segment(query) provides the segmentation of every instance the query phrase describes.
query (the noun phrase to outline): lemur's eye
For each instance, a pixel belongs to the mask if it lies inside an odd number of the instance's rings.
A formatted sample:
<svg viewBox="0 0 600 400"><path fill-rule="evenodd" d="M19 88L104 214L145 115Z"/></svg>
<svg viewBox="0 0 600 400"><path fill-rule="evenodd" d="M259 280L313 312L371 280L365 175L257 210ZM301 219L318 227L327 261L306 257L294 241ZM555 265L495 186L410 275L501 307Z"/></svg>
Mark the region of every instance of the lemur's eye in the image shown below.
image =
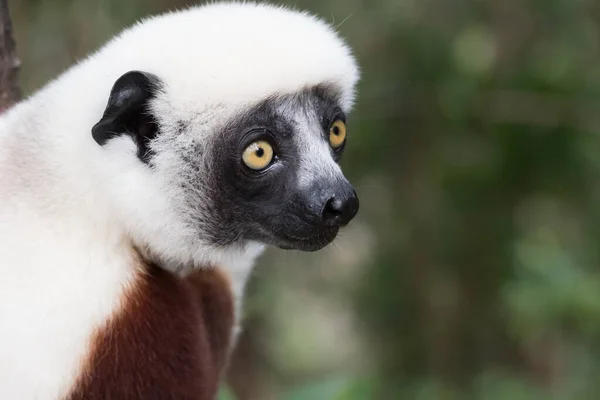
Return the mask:
<svg viewBox="0 0 600 400"><path fill-rule="evenodd" d="M257 141L252 143L243 151L242 158L244 163L250 168L254 170L261 170L267 167L271 162L273 158L273 148L268 142L264 141Z"/></svg>
<svg viewBox="0 0 600 400"><path fill-rule="evenodd" d="M345 123L341 120L337 120L331 125L329 137L330 145L335 149L340 148L344 144L346 137L346 127Z"/></svg>

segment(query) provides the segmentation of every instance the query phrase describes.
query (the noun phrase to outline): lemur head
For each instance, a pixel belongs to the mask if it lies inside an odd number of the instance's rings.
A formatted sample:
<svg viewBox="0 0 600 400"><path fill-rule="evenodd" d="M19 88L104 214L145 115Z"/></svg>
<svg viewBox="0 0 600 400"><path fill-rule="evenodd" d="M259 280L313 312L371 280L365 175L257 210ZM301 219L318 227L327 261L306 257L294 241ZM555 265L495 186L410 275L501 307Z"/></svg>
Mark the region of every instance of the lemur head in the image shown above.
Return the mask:
<svg viewBox="0 0 600 400"><path fill-rule="evenodd" d="M359 206L357 194L338 166L347 142L347 115L352 105L358 69L350 50L327 24L309 15L274 6L230 3L209 5L150 19L123 33L91 59L112 59L111 73L117 75L112 88L106 87L105 109L92 129L92 136L107 162L119 166L120 174L135 178L135 188L124 188L114 193L114 200L129 221L132 235L144 245L169 257L176 246L192 259L200 247L229 248L253 242L312 252L326 246L357 213Z"/></svg>

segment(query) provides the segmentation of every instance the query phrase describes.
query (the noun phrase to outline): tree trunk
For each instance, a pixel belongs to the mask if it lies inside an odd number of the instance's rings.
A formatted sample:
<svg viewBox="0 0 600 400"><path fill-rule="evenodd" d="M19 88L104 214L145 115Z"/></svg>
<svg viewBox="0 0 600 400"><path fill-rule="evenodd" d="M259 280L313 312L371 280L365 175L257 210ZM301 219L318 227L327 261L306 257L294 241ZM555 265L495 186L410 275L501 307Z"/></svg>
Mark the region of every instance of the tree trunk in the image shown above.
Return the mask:
<svg viewBox="0 0 600 400"><path fill-rule="evenodd" d="M17 56L15 42L13 37L12 26L8 6L8 0L0 0L0 112L4 111L12 105L20 100L21 96L21 92L18 83L18 72L20 65L20 61Z"/></svg>

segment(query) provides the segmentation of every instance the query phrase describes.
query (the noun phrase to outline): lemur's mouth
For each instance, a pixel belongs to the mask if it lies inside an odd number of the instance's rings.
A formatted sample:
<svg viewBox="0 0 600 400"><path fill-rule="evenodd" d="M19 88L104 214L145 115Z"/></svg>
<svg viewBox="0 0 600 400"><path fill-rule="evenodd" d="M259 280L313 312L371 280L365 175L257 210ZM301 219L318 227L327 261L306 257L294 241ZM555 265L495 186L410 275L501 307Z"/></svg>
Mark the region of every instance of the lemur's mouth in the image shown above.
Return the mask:
<svg viewBox="0 0 600 400"><path fill-rule="evenodd" d="M320 250L332 242L336 238L339 231L339 227L332 227L326 230L310 236L301 237L297 237L289 235L283 235L281 238L281 242L277 244L277 247L287 250L297 250L310 252Z"/></svg>

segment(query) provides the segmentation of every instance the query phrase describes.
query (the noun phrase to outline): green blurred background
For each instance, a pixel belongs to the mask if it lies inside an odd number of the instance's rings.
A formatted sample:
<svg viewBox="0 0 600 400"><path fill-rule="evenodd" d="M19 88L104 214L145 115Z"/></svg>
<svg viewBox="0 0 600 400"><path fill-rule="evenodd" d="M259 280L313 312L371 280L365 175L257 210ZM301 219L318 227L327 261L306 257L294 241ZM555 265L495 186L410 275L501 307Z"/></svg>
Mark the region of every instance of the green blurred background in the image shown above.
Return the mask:
<svg viewBox="0 0 600 400"><path fill-rule="evenodd" d="M363 69L358 101L349 123L349 145L342 165L357 188L361 201L360 215L331 247L313 255L270 250L258 265L248 291L245 332L234 355L223 396L244 400L531 399L600 399L600 83L600 1L591 0L298 0L284 2L311 11L334 23L353 48ZM123 28L146 15L194 4L191 0L11 0L11 9L19 54L23 62L20 82L27 95Z"/></svg>

